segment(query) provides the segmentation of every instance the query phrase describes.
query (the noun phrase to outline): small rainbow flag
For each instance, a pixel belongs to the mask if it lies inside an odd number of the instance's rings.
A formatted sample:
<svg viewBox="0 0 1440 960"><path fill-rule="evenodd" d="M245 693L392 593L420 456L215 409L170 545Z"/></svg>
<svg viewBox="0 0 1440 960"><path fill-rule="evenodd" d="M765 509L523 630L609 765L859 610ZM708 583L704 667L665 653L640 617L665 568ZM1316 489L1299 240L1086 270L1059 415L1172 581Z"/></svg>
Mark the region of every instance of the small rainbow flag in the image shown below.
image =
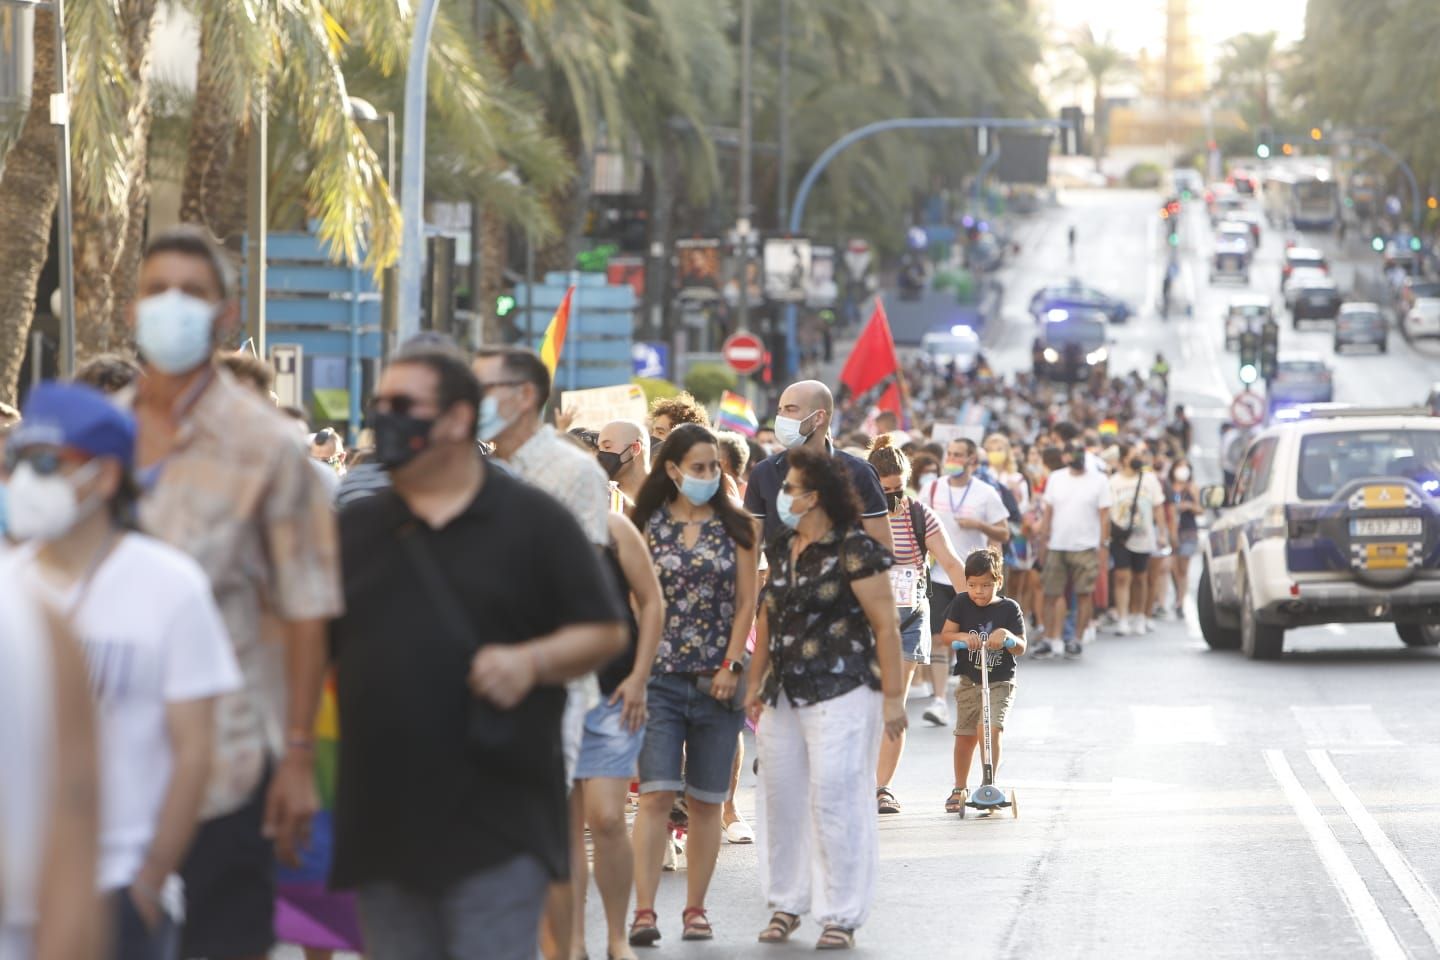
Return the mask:
<svg viewBox="0 0 1440 960"><path fill-rule="evenodd" d="M1113 418L1108 418L1100 422L1098 429L1098 433L1102 436L1116 436L1118 433L1118 422Z"/></svg>
<svg viewBox="0 0 1440 960"><path fill-rule="evenodd" d="M758 420L751 404L744 396L730 391L724 391L715 420L717 428L735 431L749 437L755 436L758 431Z"/></svg>
<svg viewBox="0 0 1440 960"><path fill-rule="evenodd" d="M547 328L539 352L542 360L553 379L564 346L573 296L576 288L572 285L566 292Z"/></svg>

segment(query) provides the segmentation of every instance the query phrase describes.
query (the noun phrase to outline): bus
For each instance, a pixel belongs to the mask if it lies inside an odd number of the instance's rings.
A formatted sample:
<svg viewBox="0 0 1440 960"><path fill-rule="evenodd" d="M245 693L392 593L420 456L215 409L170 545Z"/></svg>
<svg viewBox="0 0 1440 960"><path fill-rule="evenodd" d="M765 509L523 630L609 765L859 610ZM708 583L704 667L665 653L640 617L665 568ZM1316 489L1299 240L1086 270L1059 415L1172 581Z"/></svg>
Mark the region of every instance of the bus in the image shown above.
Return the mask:
<svg viewBox="0 0 1440 960"><path fill-rule="evenodd" d="M1274 226L1283 228L1287 226L1304 231L1324 231L1333 229L1339 217L1339 192L1336 183L1324 169L1301 170L1278 170L1267 174L1264 185L1264 208L1267 219Z"/></svg>

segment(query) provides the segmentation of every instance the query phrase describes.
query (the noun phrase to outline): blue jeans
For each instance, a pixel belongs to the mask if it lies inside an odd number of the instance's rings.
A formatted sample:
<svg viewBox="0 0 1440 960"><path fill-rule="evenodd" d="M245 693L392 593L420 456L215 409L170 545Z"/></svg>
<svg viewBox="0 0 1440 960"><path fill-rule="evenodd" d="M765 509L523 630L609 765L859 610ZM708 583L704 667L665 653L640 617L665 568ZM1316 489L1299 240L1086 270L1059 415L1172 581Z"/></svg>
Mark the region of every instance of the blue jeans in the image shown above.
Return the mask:
<svg viewBox="0 0 1440 960"><path fill-rule="evenodd" d="M368 884L359 889L358 903L367 959L373 960L533 960L538 954L538 931L549 879L539 859L527 853L500 864L478 870L435 894L424 893L387 883Z"/></svg>
<svg viewBox="0 0 1440 960"><path fill-rule="evenodd" d="M648 715L644 743L639 760L640 793L683 791L700 801L721 805L727 798L738 735L744 723L744 711L734 710L698 689L692 676L685 674L658 674L648 684Z"/></svg>
<svg viewBox="0 0 1440 960"><path fill-rule="evenodd" d="M128 891L121 888L110 895L113 927L110 957L114 960L175 960L179 957L180 927L163 909L156 929L150 929L135 906Z"/></svg>

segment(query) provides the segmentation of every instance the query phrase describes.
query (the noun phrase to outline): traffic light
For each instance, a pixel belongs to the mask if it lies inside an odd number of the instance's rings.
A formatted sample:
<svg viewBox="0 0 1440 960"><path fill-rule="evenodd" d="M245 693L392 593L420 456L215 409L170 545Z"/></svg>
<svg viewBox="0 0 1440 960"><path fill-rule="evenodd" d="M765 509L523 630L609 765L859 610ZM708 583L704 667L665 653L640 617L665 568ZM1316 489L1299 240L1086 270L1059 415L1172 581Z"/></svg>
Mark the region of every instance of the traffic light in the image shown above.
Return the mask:
<svg viewBox="0 0 1440 960"><path fill-rule="evenodd" d="M1259 373L1261 378L1268 382L1276 376L1278 365L1278 344L1279 324L1271 318L1262 325L1259 364Z"/></svg>
<svg viewBox="0 0 1440 960"><path fill-rule="evenodd" d="M1085 114L1083 108L1075 106L1061 108L1059 120L1067 126L1068 130L1062 132L1062 143L1065 147L1074 148L1066 151L1066 155L1085 155L1088 151L1088 147L1085 137Z"/></svg>
<svg viewBox="0 0 1440 960"><path fill-rule="evenodd" d="M1258 374L1258 366L1260 359L1260 347L1261 343L1260 334L1252 329L1246 329L1241 333L1239 347L1240 378L1242 383L1249 384L1255 382Z"/></svg>
<svg viewBox="0 0 1440 960"><path fill-rule="evenodd" d="M1294 153L1294 146L1290 143L1287 142L1282 144L1281 151L1285 156L1292 156Z"/></svg>
<svg viewBox="0 0 1440 960"><path fill-rule="evenodd" d="M506 293L501 293L496 300L496 316L503 319L509 315L515 308L517 304L516 299L512 294Z"/></svg>
<svg viewBox="0 0 1440 960"><path fill-rule="evenodd" d="M1266 144L1262 143L1256 146L1256 154L1259 159L1268 159L1270 156L1270 147Z"/></svg>
<svg viewBox="0 0 1440 960"><path fill-rule="evenodd" d="M1323 135L1321 128L1317 127L1312 127L1310 131L1310 138L1314 141L1319 141L1322 139Z"/></svg>
<svg viewBox="0 0 1440 960"><path fill-rule="evenodd" d="M1378 235L1372 238L1371 245L1372 249L1379 254L1385 250L1385 242L1382 236Z"/></svg>
<svg viewBox="0 0 1440 960"><path fill-rule="evenodd" d="M1421 250L1422 244L1419 237L1412 236L1409 241L1410 249L1415 252L1419 252Z"/></svg>
<svg viewBox="0 0 1440 960"><path fill-rule="evenodd" d="M1268 126L1262 126L1257 129L1256 146L1256 156L1262 159L1266 159L1270 157L1272 152L1271 145L1273 138L1273 129Z"/></svg>
<svg viewBox="0 0 1440 960"><path fill-rule="evenodd" d="M1440 199L1432 195L1427 198L1427 209L1434 210L1440 207Z"/></svg>

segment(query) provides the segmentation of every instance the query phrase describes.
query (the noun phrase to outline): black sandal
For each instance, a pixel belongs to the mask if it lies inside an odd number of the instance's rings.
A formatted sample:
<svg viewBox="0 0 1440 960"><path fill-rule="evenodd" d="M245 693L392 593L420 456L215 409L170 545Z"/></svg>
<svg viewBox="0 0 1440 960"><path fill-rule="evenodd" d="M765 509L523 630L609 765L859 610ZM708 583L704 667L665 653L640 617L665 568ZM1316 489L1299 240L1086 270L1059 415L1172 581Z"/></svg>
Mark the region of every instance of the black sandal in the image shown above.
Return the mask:
<svg viewBox="0 0 1440 960"><path fill-rule="evenodd" d="M881 787L877 789L878 814L897 814L901 811L901 807L893 793L888 787Z"/></svg>
<svg viewBox="0 0 1440 960"><path fill-rule="evenodd" d="M846 950L853 949L855 944L854 930L836 925L826 925L816 945L816 950Z"/></svg>
<svg viewBox="0 0 1440 960"><path fill-rule="evenodd" d="M800 916L777 911L773 915L767 927L759 934L758 942L768 944L784 944L801 924Z"/></svg>

